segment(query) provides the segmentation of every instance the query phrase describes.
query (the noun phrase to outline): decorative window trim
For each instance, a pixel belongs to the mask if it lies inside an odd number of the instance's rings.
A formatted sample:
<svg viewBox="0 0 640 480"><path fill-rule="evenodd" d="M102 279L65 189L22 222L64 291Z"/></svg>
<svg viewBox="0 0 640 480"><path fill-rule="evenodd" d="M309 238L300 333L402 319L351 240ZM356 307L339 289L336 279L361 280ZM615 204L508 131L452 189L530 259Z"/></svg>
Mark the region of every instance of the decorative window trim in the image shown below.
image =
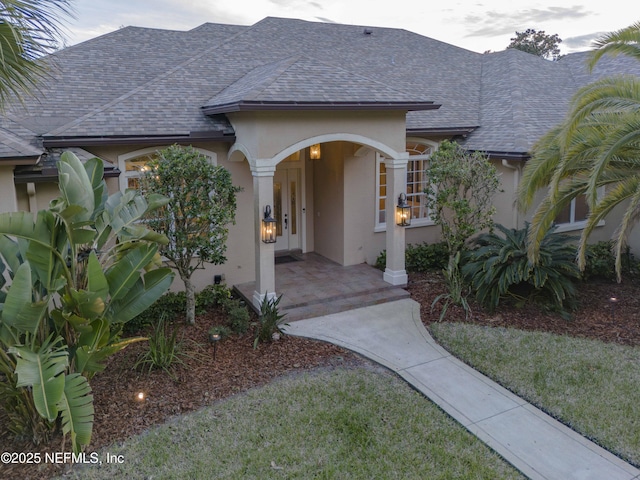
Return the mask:
<svg viewBox="0 0 640 480"><path fill-rule="evenodd" d="M120 169L121 173L119 177L119 189L124 192L128 187L128 179L140 176L140 172L127 171L127 162L143 157L149 157L161 150L169 147L167 146L157 146L155 147L149 147L124 154L118 156L118 168ZM197 151L207 157L209 161L213 166L217 165L217 154L211 151L200 148L192 147Z"/></svg>
<svg viewBox="0 0 640 480"><path fill-rule="evenodd" d="M375 181L375 215L374 232L382 232L386 231L386 222L380 222L381 211L380 204L383 199L385 203L385 212L387 209L387 199L386 195L381 195L381 166L384 162L382 155L376 152ZM411 155L411 150L406 150L410 153L407 171L407 179L405 179L405 189L408 199L419 195L419 193L408 191L409 182L410 176L416 171L409 171L409 166L411 161L427 161L432 153L439 147L438 143L436 142L420 138L409 137L405 140L407 144L417 144L431 147L431 153L424 155L415 154ZM417 218L413 217L409 228L417 228L436 225L429 217Z"/></svg>

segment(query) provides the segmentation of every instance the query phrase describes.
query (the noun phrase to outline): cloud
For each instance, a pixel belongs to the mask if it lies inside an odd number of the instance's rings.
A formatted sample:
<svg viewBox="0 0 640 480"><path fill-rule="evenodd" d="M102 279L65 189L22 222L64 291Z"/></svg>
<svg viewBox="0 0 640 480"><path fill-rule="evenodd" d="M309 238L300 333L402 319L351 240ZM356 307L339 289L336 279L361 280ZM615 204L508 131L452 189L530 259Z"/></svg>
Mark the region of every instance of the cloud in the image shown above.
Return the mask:
<svg viewBox="0 0 640 480"><path fill-rule="evenodd" d="M536 25L551 22L582 19L592 14L582 6L566 7L555 7L551 6L543 9L535 8L512 11L502 11L492 10L465 16L463 22L471 28L465 36L468 37L475 37L496 36L511 33L511 34L520 29L532 28L539 29Z"/></svg>
<svg viewBox="0 0 640 480"><path fill-rule="evenodd" d="M607 32L594 32L592 33L578 36L570 37L566 39L563 39L563 45L567 47L571 51L580 51L592 48L592 42Z"/></svg>

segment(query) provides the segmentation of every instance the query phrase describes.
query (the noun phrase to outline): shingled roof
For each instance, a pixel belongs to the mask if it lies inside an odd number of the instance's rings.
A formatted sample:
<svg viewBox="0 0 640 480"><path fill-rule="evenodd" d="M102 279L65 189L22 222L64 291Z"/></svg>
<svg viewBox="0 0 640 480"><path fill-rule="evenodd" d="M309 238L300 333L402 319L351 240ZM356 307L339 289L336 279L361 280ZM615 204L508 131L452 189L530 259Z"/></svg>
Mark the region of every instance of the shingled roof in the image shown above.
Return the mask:
<svg viewBox="0 0 640 480"><path fill-rule="evenodd" d="M526 157L533 143L564 116L570 98L577 88L607 71L640 73L638 64L608 59L592 76L586 73L583 54L570 55L555 63L515 50L486 54L479 54L401 29L320 23L280 18L267 18L249 27L208 23L187 32L128 27L59 51L44 60L51 66L51 76L33 98L9 107L0 122L1 155L35 155L37 140L50 147L87 146L102 142L142 142L202 138L232 141L234 132L224 113L241 109L274 108L402 108L407 110L408 133L449 132L466 133L467 148Z"/></svg>

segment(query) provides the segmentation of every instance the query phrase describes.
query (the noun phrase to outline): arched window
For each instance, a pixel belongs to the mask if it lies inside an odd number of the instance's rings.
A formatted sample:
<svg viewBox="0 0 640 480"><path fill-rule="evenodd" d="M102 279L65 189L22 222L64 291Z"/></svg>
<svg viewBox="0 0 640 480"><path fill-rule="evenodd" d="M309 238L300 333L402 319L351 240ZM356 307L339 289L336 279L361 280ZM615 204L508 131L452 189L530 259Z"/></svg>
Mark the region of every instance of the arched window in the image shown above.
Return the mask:
<svg viewBox="0 0 640 480"><path fill-rule="evenodd" d="M139 178L145 170L148 163L155 158L158 151L167 147L151 147L132 152L119 156L119 168L121 172L119 186L122 191L128 188L138 188L139 184ZM206 156L213 165L217 165L217 155L207 150L196 148L196 150Z"/></svg>
<svg viewBox="0 0 640 480"><path fill-rule="evenodd" d="M407 139L406 150L409 154L407 169L406 189L407 203L411 206L412 226L418 226L433 225L433 221L430 219L428 210L426 206L424 192L427 180L425 172L430 156L437 148L437 143L422 139ZM377 193L376 210L376 230L384 230L386 226L386 207L387 203L386 190L386 167L381 156L377 154L377 182L376 189ZM395 200L389 200L390 205L395 205Z"/></svg>

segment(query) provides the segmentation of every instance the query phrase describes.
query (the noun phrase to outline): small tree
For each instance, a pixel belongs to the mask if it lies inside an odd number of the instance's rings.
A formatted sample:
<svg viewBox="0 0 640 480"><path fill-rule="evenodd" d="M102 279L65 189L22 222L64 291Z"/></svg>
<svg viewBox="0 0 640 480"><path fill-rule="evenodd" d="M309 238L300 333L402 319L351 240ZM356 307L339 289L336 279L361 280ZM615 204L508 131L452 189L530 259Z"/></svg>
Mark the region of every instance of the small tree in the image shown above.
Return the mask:
<svg viewBox="0 0 640 480"><path fill-rule="evenodd" d="M445 299L445 304L441 315L442 319L450 303L462 305L468 314L469 308L463 293L463 283L459 268L460 253L467 239L479 231L493 225L492 217L495 212L492 202L493 195L499 190L500 182L495 168L483 154L465 150L455 142L443 141L431 158L426 172L429 184L425 191L427 198L426 202L432 220L441 227L443 239L449 248L449 262L445 272L449 293L438 297L432 307L441 299Z"/></svg>
<svg viewBox="0 0 640 480"><path fill-rule="evenodd" d="M443 239L449 248L450 259L454 258L463 247L468 238L483 229L492 227L495 208L492 204L493 195L500 190L500 182L496 169L489 161L485 155L477 152L469 152L455 142L443 141L436 152L432 155L426 173L430 183L425 191L427 198L426 202L432 220L441 227Z"/></svg>
<svg viewBox="0 0 640 480"><path fill-rule="evenodd" d="M226 261L225 255L229 224L235 223L236 194L241 189L232 185L230 172L221 166L213 166L206 157L193 148L175 145L158 152L156 157L147 165L147 169L141 180L142 191L161 194L169 198L169 203L155 212L153 216L149 216L144 220L153 230L164 233L169 239L169 243L161 248L161 253L168 261L168 265L177 271L185 286L187 303L186 308L187 323L195 324L195 287L191 280L192 274L198 269L204 268L204 263L221 264Z"/></svg>
<svg viewBox="0 0 640 480"><path fill-rule="evenodd" d="M513 48L548 59L550 58L555 61L560 58L560 52L559 45L562 41L557 34L548 35L543 31L537 31L533 29L528 29L524 32L515 32L516 37L511 38L511 42L507 48Z"/></svg>

